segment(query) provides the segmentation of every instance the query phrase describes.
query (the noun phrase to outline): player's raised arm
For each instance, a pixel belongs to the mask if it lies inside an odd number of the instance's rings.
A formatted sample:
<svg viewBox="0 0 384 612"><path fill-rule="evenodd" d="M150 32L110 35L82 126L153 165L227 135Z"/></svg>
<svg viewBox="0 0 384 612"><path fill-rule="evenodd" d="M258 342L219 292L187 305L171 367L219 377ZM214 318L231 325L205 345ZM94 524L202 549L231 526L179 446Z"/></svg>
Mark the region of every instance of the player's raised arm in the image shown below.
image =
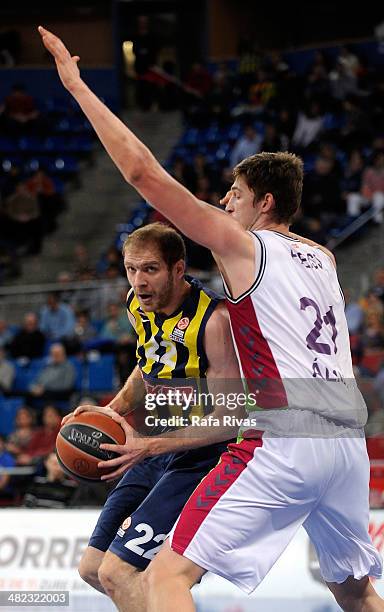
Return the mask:
<svg viewBox="0 0 384 612"><path fill-rule="evenodd" d="M93 126L106 150L127 181L136 188L151 205L163 214L186 235L220 255L225 255L230 251L241 256L244 244L250 241L242 227L222 211L199 200L165 171L149 150L97 97L87 86L81 78L78 66L79 56L72 56L59 38L47 30L40 26L39 31L44 45L54 58L60 78L64 86L74 97Z"/></svg>

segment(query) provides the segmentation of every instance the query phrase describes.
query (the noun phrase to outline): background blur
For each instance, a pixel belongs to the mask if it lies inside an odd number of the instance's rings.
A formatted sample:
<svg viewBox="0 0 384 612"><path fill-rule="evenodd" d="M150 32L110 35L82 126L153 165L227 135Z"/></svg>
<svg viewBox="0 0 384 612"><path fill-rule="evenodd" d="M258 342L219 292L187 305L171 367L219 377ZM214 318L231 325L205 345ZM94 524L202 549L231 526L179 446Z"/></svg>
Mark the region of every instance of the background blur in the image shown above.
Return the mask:
<svg viewBox="0 0 384 612"><path fill-rule="evenodd" d="M84 506L100 507L107 493L106 488L79 486L62 473L52 452L62 414L82 402L106 405L135 365L135 337L126 317L124 303L128 287L120 254L124 238L137 227L161 218L126 184L100 146L88 121L62 86L36 29L40 23L60 36L73 54L81 55L80 69L87 84L142 138L169 171L199 197L216 206L231 184L231 168L246 156L261 151L290 150L302 156L305 166L304 200L293 229L333 249L345 295L354 366L369 408L367 432L371 466L371 533L381 549L384 529L384 466L384 12L377 3L318 2L263 3L246 0L100 0L15 2L0 5L0 504L5 518L5 538L0 537L0 588L57 588L59 577L75 596L93 596L76 577L76 560L92 528L97 512ZM280 609L281 601L296 610L329 610L333 609L320 579L316 560L302 533L258 594L264 609ZM210 577L200 586L199 610L249 610L253 606L234 589ZM221 283L209 252L187 240L188 269L220 293ZM48 527L34 550L35 516ZM65 527L66 543L60 548L56 516ZM91 606L111 609L105 598L93 597ZM296 585L291 566L299 567L300 582ZM72 609L84 609L84 599Z"/></svg>

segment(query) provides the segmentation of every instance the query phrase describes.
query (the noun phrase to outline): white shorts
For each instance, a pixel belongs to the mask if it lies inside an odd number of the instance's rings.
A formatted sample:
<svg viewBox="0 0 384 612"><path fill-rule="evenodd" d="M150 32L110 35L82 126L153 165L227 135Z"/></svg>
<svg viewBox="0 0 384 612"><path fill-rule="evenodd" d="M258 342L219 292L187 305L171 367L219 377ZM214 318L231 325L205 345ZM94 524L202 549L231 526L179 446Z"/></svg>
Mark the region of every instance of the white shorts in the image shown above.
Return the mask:
<svg viewBox="0 0 384 612"><path fill-rule="evenodd" d="M369 511L369 461L364 437L323 438L282 438L264 434L260 439L245 439L237 444L231 444L219 463L203 480L189 499L171 533L171 548L202 567L227 579L248 593L252 592L263 579L285 549L302 524L316 549L324 581L341 583L351 575L358 579L368 575L380 578L382 571L382 560L368 533Z"/></svg>

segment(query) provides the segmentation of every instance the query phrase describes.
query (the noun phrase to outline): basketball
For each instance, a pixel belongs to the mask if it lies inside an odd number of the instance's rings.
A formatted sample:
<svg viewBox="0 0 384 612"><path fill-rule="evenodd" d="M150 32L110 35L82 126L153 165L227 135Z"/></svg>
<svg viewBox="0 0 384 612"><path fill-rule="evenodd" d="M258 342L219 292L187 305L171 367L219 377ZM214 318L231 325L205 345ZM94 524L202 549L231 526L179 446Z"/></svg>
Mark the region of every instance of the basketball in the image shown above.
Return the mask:
<svg viewBox="0 0 384 612"><path fill-rule="evenodd" d="M77 480L89 482L97 482L103 474L109 473L106 469L98 469L98 462L112 459L119 456L115 453L100 449L100 444L125 444L125 434L120 425L107 415L99 412L89 411L70 418L60 430L56 440L56 451L59 463L64 471Z"/></svg>

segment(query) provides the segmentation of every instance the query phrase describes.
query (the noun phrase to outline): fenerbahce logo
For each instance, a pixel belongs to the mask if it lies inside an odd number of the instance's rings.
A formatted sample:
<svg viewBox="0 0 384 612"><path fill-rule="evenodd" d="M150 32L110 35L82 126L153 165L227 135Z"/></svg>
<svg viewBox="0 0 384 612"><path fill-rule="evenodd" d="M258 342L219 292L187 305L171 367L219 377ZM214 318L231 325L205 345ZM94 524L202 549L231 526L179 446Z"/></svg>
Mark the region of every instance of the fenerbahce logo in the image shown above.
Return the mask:
<svg viewBox="0 0 384 612"><path fill-rule="evenodd" d="M176 342L178 342L184 344L184 338L185 332L188 327L190 323L190 321L188 317L182 317L178 322L170 335L170 339Z"/></svg>

